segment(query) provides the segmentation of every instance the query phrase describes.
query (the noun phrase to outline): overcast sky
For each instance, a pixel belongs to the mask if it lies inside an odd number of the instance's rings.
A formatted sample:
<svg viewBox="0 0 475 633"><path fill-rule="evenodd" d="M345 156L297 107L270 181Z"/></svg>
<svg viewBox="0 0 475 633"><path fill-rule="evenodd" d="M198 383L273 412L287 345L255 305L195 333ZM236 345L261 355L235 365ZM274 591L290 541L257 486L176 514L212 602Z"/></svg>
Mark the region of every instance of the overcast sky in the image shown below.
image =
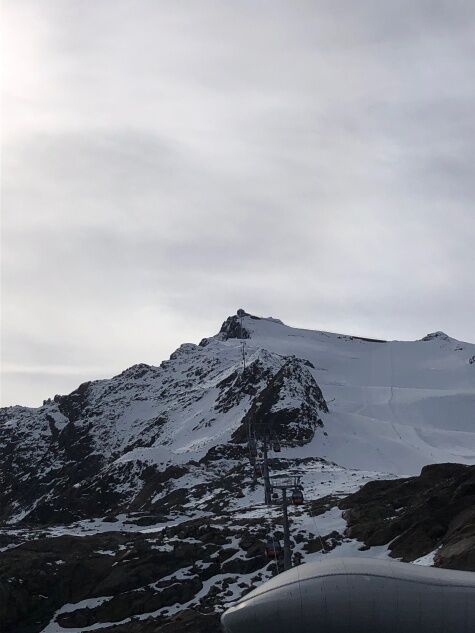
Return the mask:
<svg viewBox="0 0 475 633"><path fill-rule="evenodd" d="M3 0L4 36L2 214L2 402L40 405L43 398L73 390L82 381L112 375L137 362L159 363L179 345L215 333L226 316L241 306L252 313L278 317L291 325L394 339L415 339L439 329L459 339L474 341L475 303L475 5L474 1L374 0L266 0L174 1L146 0Z"/></svg>

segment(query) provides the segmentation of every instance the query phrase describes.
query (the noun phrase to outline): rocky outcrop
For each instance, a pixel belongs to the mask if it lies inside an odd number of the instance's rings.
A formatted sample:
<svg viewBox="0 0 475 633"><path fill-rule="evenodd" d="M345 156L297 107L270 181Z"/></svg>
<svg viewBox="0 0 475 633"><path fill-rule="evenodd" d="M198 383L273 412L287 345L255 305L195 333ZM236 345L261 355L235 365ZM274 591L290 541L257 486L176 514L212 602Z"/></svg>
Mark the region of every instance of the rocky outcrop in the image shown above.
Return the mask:
<svg viewBox="0 0 475 633"><path fill-rule="evenodd" d="M447 341L445 342L450 341L450 337L445 333L441 331L435 331L437 332L430 333L424 336L421 340L421 341L425 341L425 342L434 340Z"/></svg>
<svg viewBox="0 0 475 633"><path fill-rule="evenodd" d="M265 363L259 356L243 368L240 367L224 378L218 385L220 393L217 399L215 407L218 412L225 413L241 403L246 396L255 397L262 388L273 376L273 368L269 363Z"/></svg>
<svg viewBox="0 0 475 633"><path fill-rule="evenodd" d="M222 590L222 574L232 575L249 574L266 566L262 545L262 530L258 524L250 530L248 526L211 526L206 519L199 519L155 532L145 533L106 532L83 537L63 536L52 538L37 538L2 553L0 567L0 619L3 633L39 633L62 605L78 603L77 607L58 614L56 621L65 628L79 628L110 622L118 624L124 632L149 631L147 620L153 620L156 631L180 631L185 624L194 621L189 612L181 617L168 617L168 608L178 604L186 605L200 595L195 601L197 631L207 623L212 627L217 620L213 612L216 605L226 600L226 590ZM133 618L139 614L147 624L144 629L136 628ZM230 546L236 542L243 542L247 549L235 549ZM249 584L243 583L242 593L249 589ZM203 592L204 583L208 583L208 589ZM142 615L155 614L148 619ZM88 600L87 607L80 603Z"/></svg>
<svg viewBox="0 0 475 633"><path fill-rule="evenodd" d="M144 613L150 613L177 604L184 604L190 601L202 589L203 584L198 576L193 576L192 578L172 581L158 582L154 589L146 588L140 591L123 592L93 608L88 607L59 615L57 621L60 626L67 628L78 628L90 626L98 623L117 622Z"/></svg>
<svg viewBox="0 0 475 633"><path fill-rule="evenodd" d="M222 633L219 615L214 613L204 614L192 609L187 609L169 618L147 618L108 627L101 627L101 633Z"/></svg>
<svg viewBox="0 0 475 633"><path fill-rule="evenodd" d="M284 360L283 364L254 400L240 427L233 433L233 440L237 442L245 442L247 438L248 428L252 427L258 436L263 433L263 428L270 427L283 445L291 446L302 445L311 441L318 426L322 426L321 414L329 411L327 405L320 389L305 363L298 359L291 357Z"/></svg>
<svg viewBox="0 0 475 633"><path fill-rule="evenodd" d="M437 550L434 561L437 566L475 571L475 467L449 463L431 465L422 469L420 476L403 479L370 482L357 492L339 503L348 525L346 535L361 541L368 547L388 544L391 555L404 561L412 561Z"/></svg>
<svg viewBox="0 0 475 633"><path fill-rule="evenodd" d="M237 314L229 317L224 322L221 327L218 336L222 340L226 340L234 338L241 339L250 339L250 332L242 325L242 317L249 316L244 310L239 310Z"/></svg>
<svg viewBox="0 0 475 633"><path fill-rule="evenodd" d="M54 400L58 405L59 411L72 422L79 420L82 416L84 410L88 405L91 394L90 387L92 386L90 381L82 384L74 391L67 395L55 395Z"/></svg>

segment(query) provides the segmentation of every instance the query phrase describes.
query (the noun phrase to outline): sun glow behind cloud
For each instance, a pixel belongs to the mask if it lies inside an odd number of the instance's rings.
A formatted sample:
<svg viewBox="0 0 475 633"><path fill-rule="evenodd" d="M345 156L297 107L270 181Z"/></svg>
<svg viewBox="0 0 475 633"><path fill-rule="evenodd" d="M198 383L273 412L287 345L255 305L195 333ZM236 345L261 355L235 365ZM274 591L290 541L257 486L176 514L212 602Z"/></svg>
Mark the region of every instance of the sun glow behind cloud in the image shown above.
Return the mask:
<svg viewBox="0 0 475 633"><path fill-rule="evenodd" d="M2 132L3 142L6 143L18 136L25 135L41 126L43 122L35 105L36 101L42 99L48 93L47 72L43 64L48 28L38 11L31 12L31 7L20 2L3 2L1 11L2 25L1 29L2 37L1 71L2 83Z"/></svg>

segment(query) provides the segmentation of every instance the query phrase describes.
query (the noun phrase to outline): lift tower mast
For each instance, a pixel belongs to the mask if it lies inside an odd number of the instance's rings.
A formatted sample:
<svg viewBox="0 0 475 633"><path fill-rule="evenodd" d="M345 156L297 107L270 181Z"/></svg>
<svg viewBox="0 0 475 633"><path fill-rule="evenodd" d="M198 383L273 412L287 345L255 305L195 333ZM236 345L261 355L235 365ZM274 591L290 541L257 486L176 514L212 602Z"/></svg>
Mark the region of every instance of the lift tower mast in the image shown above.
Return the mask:
<svg viewBox="0 0 475 633"><path fill-rule="evenodd" d="M268 458L268 440L269 438L267 429L266 427L264 431L263 444L263 477L264 481L265 501L265 505L271 505L272 501L272 489L270 481L269 469Z"/></svg>
<svg viewBox="0 0 475 633"><path fill-rule="evenodd" d="M272 484L272 489L276 489L281 490L282 496L283 525L284 537L284 571L292 568L290 533L288 510L288 502L287 491L292 490L291 501L295 505L294 499L298 491L299 498L303 495L301 494L302 487L300 483L301 475L291 475L291 477L284 480L281 475L273 477ZM300 506L300 500L298 504Z"/></svg>
<svg viewBox="0 0 475 633"><path fill-rule="evenodd" d="M243 367L243 371L245 371L246 367L246 348L245 341L243 337L243 327L242 323L243 317L246 313L241 309L237 310L237 315L239 319L240 323L240 332L241 348Z"/></svg>

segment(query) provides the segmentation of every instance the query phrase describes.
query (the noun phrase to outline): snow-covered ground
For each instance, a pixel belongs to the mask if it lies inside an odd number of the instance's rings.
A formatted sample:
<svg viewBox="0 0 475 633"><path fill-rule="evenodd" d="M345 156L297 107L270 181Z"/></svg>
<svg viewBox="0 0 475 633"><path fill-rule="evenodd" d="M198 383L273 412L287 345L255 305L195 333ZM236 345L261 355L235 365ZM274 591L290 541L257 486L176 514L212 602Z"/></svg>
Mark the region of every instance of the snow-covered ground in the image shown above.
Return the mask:
<svg viewBox="0 0 475 633"><path fill-rule="evenodd" d="M346 525L340 509L333 507L319 516L311 516L310 505L288 508L292 538L296 542L292 554L302 557L303 562L328 557L344 555L379 557L388 557L388 551L386 546L361 550L361 543L353 539L344 538L333 550L327 547L325 537L331 533L343 535ZM357 490L368 481L386 478L390 475L367 471L351 470L332 464L317 461L308 463L301 472L307 503L329 496L341 498ZM208 514L210 526L220 528L225 526L231 529L247 520L257 520L258 524L267 526L269 534L281 529L282 508L278 505L266 506L263 502L263 486L258 486L252 492L247 490L243 498L231 499L230 511L222 515ZM202 589L187 603L173 605L135 616L139 620L173 615L185 609L198 607L202 598L206 597L212 588L225 586L226 596L222 590L222 598L216 608L221 611L239 599L256 580L256 571L247 574L225 573L214 575L203 583ZM40 633L76 633L99 630L110 626L129 623L132 618L111 622L103 622L80 628L63 627L56 621L59 615L87 607L92 608L110 600L112 596L105 596L67 604L57 610L50 622ZM52 537L65 534L82 536L104 530L108 524L82 523L64 528L52 528L44 534ZM180 525L180 520L151 528L143 528L125 521L124 515L117 523L109 525L109 529L153 534L167 527ZM160 579L161 584L165 581L177 581L193 577L195 572L190 568L185 568ZM235 536L225 547L238 549L228 561L238 558L245 559L245 553L239 547L240 536ZM314 538L322 543L322 551L311 553L306 552L306 544ZM262 569L259 576L259 582L270 579L274 572L269 569ZM284 478L298 472L295 467L280 471ZM281 559L278 563L278 570L283 571ZM139 591L149 587L145 586L135 589ZM431 564L421 559L420 564ZM193 538L180 541L192 542Z"/></svg>
<svg viewBox="0 0 475 633"><path fill-rule="evenodd" d="M295 355L311 362L315 368L310 369L322 391L331 411L323 417L327 436L318 430L312 443L302 448L290 450L287 456L320 456L351 468L368 468L400 474L415 474L425 464L449 461L475 464L475 364L469 362L475 353L475 345L457 341L442 333L436 333L425 340L409 342L392 341L384 343L367 341L342 335L291 328L272 320L245 318L245 326L252 333L247 345L250 350L260 347L282 355Z"/></svg>

